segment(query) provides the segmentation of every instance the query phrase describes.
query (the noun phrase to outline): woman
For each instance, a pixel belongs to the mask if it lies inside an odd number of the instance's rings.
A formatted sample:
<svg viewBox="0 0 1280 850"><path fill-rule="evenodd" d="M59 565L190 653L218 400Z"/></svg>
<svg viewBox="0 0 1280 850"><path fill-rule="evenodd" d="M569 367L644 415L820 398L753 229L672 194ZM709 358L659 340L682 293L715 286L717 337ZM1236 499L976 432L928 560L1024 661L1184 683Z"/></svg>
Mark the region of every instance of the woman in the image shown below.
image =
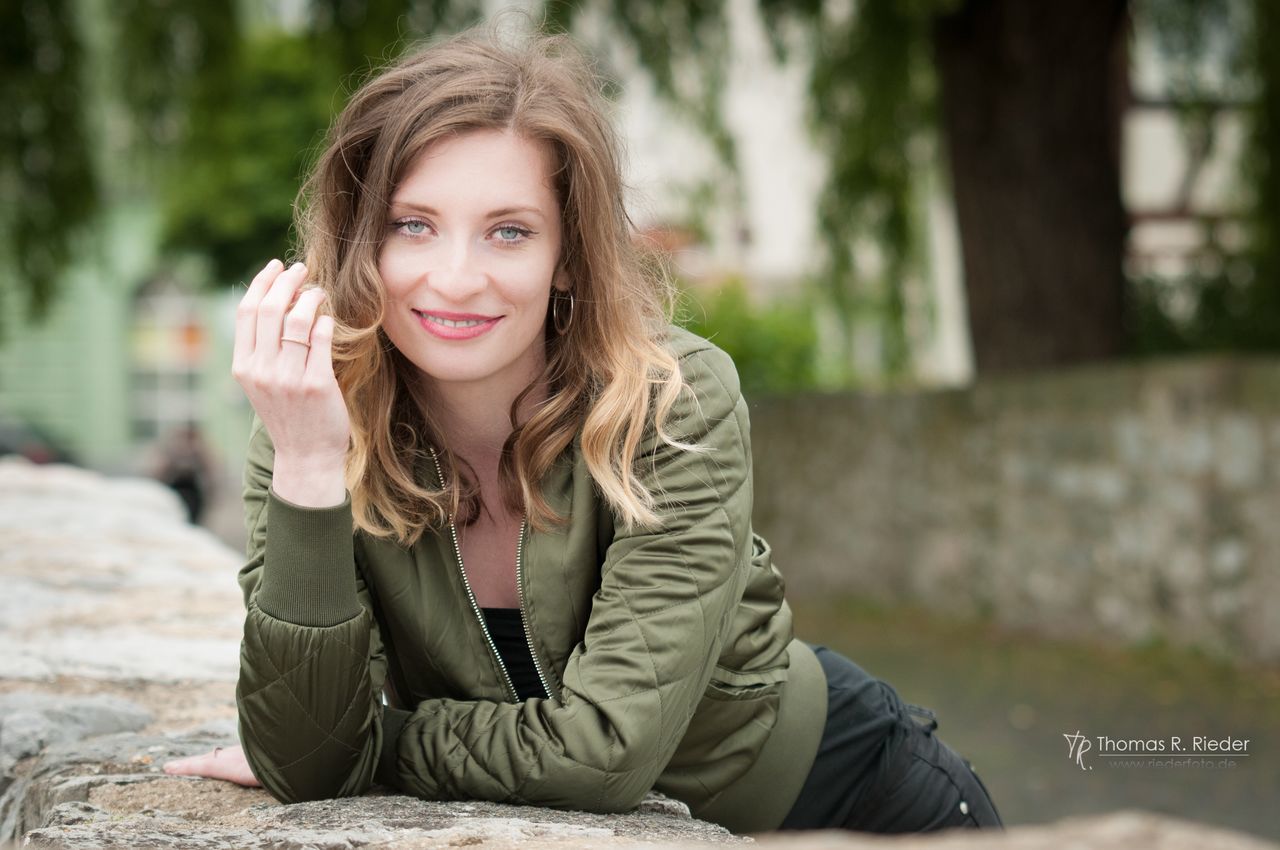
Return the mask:
<svg viewBox="0 0 1280 850"><path fill-rule="evenodd" d="M426 799L486 799L607 812L628 810L651 788L688 802L694 814L739 832L839 826L883 832L1000 824L977 777L883 684L835 653L794 640L782 582L765 542L751 531L751 459L747 414L731 359L708 342L669 325L665 283L636 252L623 204L619 150L597 80L566 38L541 37L513 47L490 33L472 30L403 60L360 88L338 120L302 196L304 265L269 264L252 282L238 310L233 371L255 408L245 490L249 559L239 576L248 607L237 696L242 746L168 764L165 770L263 785L282 802L358 794L377 782Z"/></svg>

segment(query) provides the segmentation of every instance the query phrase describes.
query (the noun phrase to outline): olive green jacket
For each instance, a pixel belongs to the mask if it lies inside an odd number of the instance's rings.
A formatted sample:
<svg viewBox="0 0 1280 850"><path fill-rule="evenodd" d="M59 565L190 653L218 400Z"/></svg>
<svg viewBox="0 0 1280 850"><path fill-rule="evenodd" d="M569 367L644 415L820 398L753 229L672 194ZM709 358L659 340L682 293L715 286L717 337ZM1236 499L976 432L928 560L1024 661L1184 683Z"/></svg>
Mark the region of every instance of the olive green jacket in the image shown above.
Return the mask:
<svg viewBox="0 0 1280 850"><path fill-rule="evenodd" d="M596 489L576 443L563 454L542 485L551 506L571 521L550 533L523 530L517 563L521 610L535 663L550 699L517 700L462 572L451 528L426 533L411 549L355 531L349 504L312 510L283 501L270 489L273 452L266 430L255 421L244 480L249 559L239 575L247 606L237 696L241 741L254 774L275 797L286 802L361 794L376 781L425 799L480 799L606 812L628 811L652 788L688 803L695 815L740 832L776 829L793 803L816 754L826 714L825 677L810 648L793 638L791 616L766 542L752 531L751 455L747 413L731 358L705 340L673 327L669 341L690 387L674 408L667 432L707 446L702 453L674 449L647 433L638 464L666 522L660 531L625 530Z"/></svg>

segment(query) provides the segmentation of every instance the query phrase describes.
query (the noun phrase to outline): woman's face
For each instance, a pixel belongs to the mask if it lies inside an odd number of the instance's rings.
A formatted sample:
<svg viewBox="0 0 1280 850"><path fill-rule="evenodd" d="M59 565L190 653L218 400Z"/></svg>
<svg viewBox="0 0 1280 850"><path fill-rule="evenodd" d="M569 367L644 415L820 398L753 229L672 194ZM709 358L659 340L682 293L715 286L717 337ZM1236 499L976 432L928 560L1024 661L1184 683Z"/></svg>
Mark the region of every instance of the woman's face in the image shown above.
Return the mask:
<svg viewBox="0 0 1280 850"><path fill-rule="evenodd" d="M522 388L541 371L545 359L544 329L550 295L558 266L561 241L561 214L551 182L552 154L549 145L497 130L479 130L440 140L429 147L412 165L391 199L378 265L389 301L383 329L400 352L435 382L485 382Z"/></svg>

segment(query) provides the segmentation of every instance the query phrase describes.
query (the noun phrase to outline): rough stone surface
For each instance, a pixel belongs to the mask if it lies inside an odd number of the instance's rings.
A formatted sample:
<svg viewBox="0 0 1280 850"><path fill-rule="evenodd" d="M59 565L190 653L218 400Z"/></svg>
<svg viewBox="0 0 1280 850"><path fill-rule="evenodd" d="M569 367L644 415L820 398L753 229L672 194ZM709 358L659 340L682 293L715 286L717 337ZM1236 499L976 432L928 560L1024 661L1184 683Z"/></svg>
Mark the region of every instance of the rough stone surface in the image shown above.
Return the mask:
<svg viewBox="0 0 1280 850"><path fill-rule="evenodd" d="M234 577L242 559L205 530L187 524L178 497L158 483L137 479L112 479L69 466L39 466L4 457L0 462L0 571L6 586L0 600L0 678L38 680L58 676L165 681L189 679L235 680L244 609Z"/></svg>
<svg viewBox="0 0 1280 850"><path fill-rule="evenodd" d="M1161 640L1228 658L1280 661L1280 523L1275 522L1280 486L1280 366L1273 360L1200 358L1161 362L1101 366L981 382L969 390L879 396L815 395L753 400L752 409L757 528L780 553L789 588L808 593L850 592L890 602L917 602L957 616L988 615L998 623L1057 637L1131 643Z"/></svg>
<svg viewBox="0 0 1280 850"><path fill-rule="evenodd" d="M44 823L47 813L58 804L65 802L87 802L90 789L102 784L131 783L150 780L149 774L160 774L160 766L165 760L208 750L217 745L228 745L234 741L234 729L199 730L176 737L145 736L129 733L120 733L55 744L46 748L39 757L20 765L13 780L0 798L0 838L19 836Z"/></svg>
<svg viewBox="0 0 1280 850"><path fill-rule="evenodd" d="M692 819L683 803L653 795L634 812L623 815L603 815L486 803L431 803L404 796L374 793L359 797L282 806L262 790L242 788L229 783L163 775L160 767L165 760L234 742L225 729L222 734L202 732L174 736L108 735L72 746L52 746L31 765L14 814L16 830L32 847L105 848L166 847L280 847L345 848L371 846L432 847L463 844L605 846L645 841L675 843L736 843L743 841L719 827Z"/></svg>
<svg viewBox="0 0 1280 850"><path fill-rule="evenodd" d="M871 836L834 832L810 833L795 837L769 836L758 841L762 850L939 850L1116 850L1275 850L1276 844L1246 834L1140 811L1121 811L1105 815L1068 818L1046 825L1012 827L1002 834L983 831L954 830L927 836Z"/></svg>
<svg viewBox="0 0 1280 850"><path fill-rule="evenodd" d="M136 704L113 696L99 696L67 698L41 693L20 692L0 695L0 790L6 788L12 777L12 771L18 761L38 754L49 745L77 741L87 737L122 731L135 731L144 727L150 720L149 712Z"/></svg>

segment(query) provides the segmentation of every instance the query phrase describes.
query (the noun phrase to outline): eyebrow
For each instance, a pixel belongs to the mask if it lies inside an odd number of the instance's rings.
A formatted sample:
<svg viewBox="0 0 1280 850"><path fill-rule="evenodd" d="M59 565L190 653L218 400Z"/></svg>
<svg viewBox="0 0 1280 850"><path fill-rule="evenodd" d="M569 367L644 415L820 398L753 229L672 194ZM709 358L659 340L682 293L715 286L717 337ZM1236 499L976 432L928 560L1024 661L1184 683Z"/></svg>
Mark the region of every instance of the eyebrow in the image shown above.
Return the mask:
<svg viewBox="0 0 1280 850"><path fill-rule="evenodd" d="M488 212L484 217L489 218L500 217L522 212L542 216L542 212L539 208L532 206L519 205L499 208ZM420 212L432 216L439 217L440 213L435 209L427 205L393 199L390 205L392 209L403 209Z"/></svg>

